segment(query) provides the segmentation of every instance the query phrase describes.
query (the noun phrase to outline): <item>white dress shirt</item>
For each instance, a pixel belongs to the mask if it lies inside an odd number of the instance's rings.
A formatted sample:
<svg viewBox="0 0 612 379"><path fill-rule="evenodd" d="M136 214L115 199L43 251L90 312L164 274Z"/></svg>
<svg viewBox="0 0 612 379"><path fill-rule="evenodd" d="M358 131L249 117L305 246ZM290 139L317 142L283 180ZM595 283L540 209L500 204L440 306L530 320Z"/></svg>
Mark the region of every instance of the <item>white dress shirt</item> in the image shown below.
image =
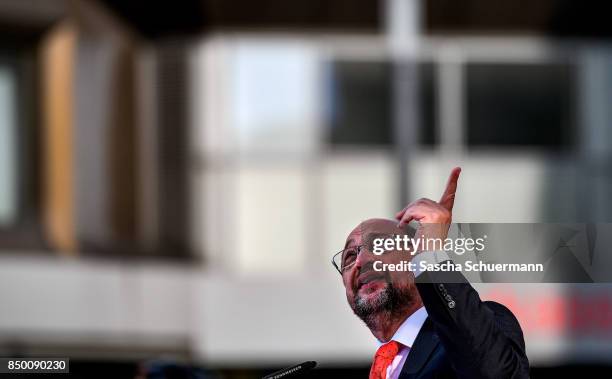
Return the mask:
<svg viewBox="0 0 612 379"><path fill-rule="evenodd" d="M416 311L403 322L391 339L403 345L394 359L387 369L387 379L398 379L402 369L416 338L428 315L424 306ZM414 256L412 260L416 265L414 274L417 278L422 272L419 265L420 261L425 261L429 263L439 263L449 259L447 253L443 251L429 251L422 252ZM378 341L379 347L385 343Z"/></svg>
<svg viewBox="0 0 612 379"><path fill-rule="evenodd" d="M428 315L424 307L421 307L404 321L392 337L391 340L398 342L403 346L387 369L387 379L397 379L407 358L417 336ZM379 341L379 347L385 343Z"/></svg>

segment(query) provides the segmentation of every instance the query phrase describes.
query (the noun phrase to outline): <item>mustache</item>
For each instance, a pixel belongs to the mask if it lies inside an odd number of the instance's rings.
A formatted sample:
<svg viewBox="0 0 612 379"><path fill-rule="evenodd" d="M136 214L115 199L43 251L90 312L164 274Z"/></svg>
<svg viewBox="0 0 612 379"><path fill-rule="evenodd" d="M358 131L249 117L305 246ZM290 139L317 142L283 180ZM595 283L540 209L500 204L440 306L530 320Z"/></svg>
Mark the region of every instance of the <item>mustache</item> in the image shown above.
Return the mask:
<svg viewBox="0 0 612 379"><path fill-rule="evenodd" d="M358 272L357 275L358 277L361 276L361 275L371 271L374 271L373 264L375 263L371 262L368 262L362 266L361 267Z"/></svg>
<svg viewBox="0 0 612 379"><path fill-rule="evenodd" d="M355 277L354 286L356 290L358 286L358 278L362 275L367 273L371 271L373 271L377 274L383 277L385 282L387 283L391 283L391 279L390 272L388 271L378 271L374 270L374 263L375 262L371 261L362 265Z"/></svg>

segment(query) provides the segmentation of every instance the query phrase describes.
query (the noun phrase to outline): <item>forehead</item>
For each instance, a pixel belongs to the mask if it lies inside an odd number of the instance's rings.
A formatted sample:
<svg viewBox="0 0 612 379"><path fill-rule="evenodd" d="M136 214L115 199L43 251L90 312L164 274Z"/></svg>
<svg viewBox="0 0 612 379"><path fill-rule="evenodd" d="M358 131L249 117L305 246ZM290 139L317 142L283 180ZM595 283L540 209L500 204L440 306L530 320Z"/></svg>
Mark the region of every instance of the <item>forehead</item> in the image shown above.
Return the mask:
<svg viewBox="0 0 612 379"><path fill-rule="evenodd" d="M370 219L372 220L367 220L361 223L351 231L347 237L345 246L357 244L361 244L372 235L389 234L389 235L400 234L405 234L407 230L397 227L397 221L382 219Z"/></svg>

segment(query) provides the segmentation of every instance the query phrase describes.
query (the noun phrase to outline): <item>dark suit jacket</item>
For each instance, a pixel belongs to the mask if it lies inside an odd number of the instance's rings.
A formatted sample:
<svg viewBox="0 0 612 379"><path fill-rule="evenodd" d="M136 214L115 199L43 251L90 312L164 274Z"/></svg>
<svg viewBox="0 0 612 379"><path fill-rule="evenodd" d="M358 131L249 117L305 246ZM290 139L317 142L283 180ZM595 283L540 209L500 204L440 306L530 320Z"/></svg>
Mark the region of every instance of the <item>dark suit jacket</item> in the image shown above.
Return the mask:
<svg viewBox="0 0 612 379"><path fill-rule="evenodd" d="M476 291L459 272L423 272L417 279L417 287L428 314L428 318L419 332L398 379L451 378L464 378L468 379L487 378L503 379L510 378L529 378L529 364L525 351L525 346L521 327L511 311L499 303L481 301Z"/></svg>

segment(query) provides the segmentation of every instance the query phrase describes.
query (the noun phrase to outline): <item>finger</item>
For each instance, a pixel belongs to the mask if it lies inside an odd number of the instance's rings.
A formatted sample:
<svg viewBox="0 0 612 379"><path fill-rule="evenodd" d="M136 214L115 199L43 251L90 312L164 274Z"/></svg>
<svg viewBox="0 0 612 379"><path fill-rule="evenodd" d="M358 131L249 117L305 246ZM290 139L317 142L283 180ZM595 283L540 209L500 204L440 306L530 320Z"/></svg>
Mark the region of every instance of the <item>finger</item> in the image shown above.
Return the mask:
<svg viewBox="0 0 612 379"><path fill-rule="evenodd" d="M429 206L424 204L416 204L412 205L409 205L400 219L397 227L402 227L407 224L414 220L420 220L424 218L431 210Z"/></svg>
<svg viewBox="0 0 612 379"><path fill-rule="evenodd" d="M439 202L440 205L444 206L447 210L451 211L454 205L455 195L457 189L457 185L461 169L460 167L455 167L451 172L449 176L446 188Z"/></svg>
<svg viewBox="0 0 612 379"><path fill-rule="evenodd" d="M395 214L395 219L400 220L408 208L408 206L405 207L400 211Z"/></svg>
<svg viewBox="0 0 612 379"><path fill-rule="evenodd" d="M414 217L410 215L406 215L400 219L397 225L398 228L401 228L406 225L410 223L414 218Z"/></svg>
<svg viewBox="0 0 612 379"><path fill-rule="evenodd" d="M415 201L411 203L405 207L400 211L396 213L395 218L400 221L408 210L417 207L419 209L423 207L427 208L428 207L432 207L439 206L437 205L439 204L432 200L426 198L422 198L420 199Z"/></svg>

